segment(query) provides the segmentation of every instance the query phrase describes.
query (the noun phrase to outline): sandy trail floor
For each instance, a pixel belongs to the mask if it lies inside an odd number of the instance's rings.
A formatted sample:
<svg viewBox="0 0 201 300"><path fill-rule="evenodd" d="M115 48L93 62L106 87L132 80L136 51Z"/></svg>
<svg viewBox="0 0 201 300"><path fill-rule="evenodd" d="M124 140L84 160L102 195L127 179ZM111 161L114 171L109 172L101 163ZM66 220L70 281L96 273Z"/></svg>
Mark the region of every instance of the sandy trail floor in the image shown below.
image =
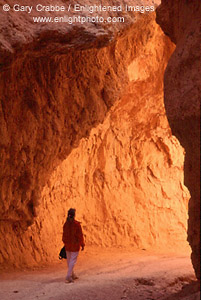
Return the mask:
<svg viewBox="0 0 201 300"><path fill-rule="evenodd" d="M198 292L198 285L196 282L189 255L178 255L160 253L154 254L147 251L121 250L113 249L105 250L91 249L80 253L76 267L76 273L80 278L73 283L67 285L64 281L66 273L66 261L60 261L52 266L44 268L40 270L25 271L1 274L0 279L0 299L3 300L32 300L36 299L47 300L151 300L177 300L181 299L190 300L197 300L201 298Z"/></svg>

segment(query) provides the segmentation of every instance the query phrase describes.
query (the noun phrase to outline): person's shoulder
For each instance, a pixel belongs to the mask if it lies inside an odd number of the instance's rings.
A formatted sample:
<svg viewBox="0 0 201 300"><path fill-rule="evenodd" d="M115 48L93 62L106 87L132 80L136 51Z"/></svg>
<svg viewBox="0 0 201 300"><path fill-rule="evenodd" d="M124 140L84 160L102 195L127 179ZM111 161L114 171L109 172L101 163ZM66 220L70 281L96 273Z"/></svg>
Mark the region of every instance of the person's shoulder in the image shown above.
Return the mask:
<svg viewBox="0 0 201 300"><path fill-rule="evenodd" d="M68 226L67 225L67 221L66 220L63 226L64 227Z"/></svg>
<svg viewBox="0 0 201 300"><path fill-rule="evenodd" d="M80 224L81 222L77 220L74 220L74 221L76 224Z"/></svg>
<svg viewBox="0 0 201 300"><path fill-rule="evenodd" d="M81 226L81 222L76 220L74 220L74 223L79 226L80 224Z"/></svg>

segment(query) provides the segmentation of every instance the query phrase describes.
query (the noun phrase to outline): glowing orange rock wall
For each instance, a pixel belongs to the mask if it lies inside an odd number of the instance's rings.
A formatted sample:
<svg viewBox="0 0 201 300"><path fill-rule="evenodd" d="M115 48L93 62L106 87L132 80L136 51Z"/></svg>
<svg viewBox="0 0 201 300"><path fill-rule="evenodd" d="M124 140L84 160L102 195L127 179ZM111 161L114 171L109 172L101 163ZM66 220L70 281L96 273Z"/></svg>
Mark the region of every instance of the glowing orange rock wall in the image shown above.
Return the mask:
<svg viewBox="0 0 201 300"><path fill-rule="evenodd" d="M186 154L185 159L184 175L185 183L191 194L191 198L189 202L188 239L192 249L192 261L197 277L200 278L200 100L201 70L200 55L201 51L200 46L201 34L200 30L201 26L201 22L200 18L201 12L201 3L199 0L191 1L183 1L163 1L157 12L157 21L165 32L176 45L176 49L169 62L165 73L164 82L164 98L167 115L173 134L175 134L185 149Z"/></svg>
<svg viewBox="0 0 201 300"><path fill-rule="evenodd" d="M138 98L134 91L120 101L102 125L92 131L89 139L82 140L78 148L72 151L70 155L58 168L53 174L49 182L49 186L44 189L44 205L43 211L46 216L45 220L50 216L52 222L54 211L60 209L64 221L68 207L76 207L78 212L78 219L82 220L83 227L86 238L87 245L108 246L133 246L141 249L153 247L173 251L179 247L186 247L187 212L188 194L183 184L183 151L176 138L171 135L164 111L162 97L154 93ZM147 100L154 110L144 109ZM133 104L134 100L139 100L136 114L132 113L137 108ZM45 207L48 207L48 214L45 213ZM151 120L148 124L147 119Z"/></svg>
<svg viewBox="0 0 201 300"><path fill-rule="evenodd" d="M104 119L106 113L122 92L123 87L127 80L126 73L126 68L123 63L119 64L119 57L110 57L111 47L100 50L70 51L65 57L39 58L23 57L18 59L1 75L0 82L2 88L1 101L1 167L0 171L1 189L1 198L0 209L1 219L0 226L1 262L8 261L19 265L24 263L31 264L35 261L35 253L40 252L40 259L47 259L42 254L39 243L43 244L42 237L38 231L29 236L27 229L38 215L41 202L41 192L53 170L67 157L72 149L77 146L81 137L89 135L90 130ZM33 248L32 259L26 255L27 247ZM112 75L104 76L109 71Z"/></svg>
<svg viewBox="0 0 201 300"><path fill-rule="evenodd" d="M61 46L52 56L50 47L45 47L37 53L37 44L24 45L13 60L11 54L9 64L5 66L1 73L0 84L1 88L1 154L0 261L3 266L30 266L57 258L61 242L62 227L69 205L78 209L78 217L82 222L88 245L116 246L129 245L142 248L153 246L172 247L185 244L188 195L183 185L183 150L171 133L165 115L163 103L163 72L174 47L155 23L153 15L140 16L136 23L125 28L109 43L109 34L104 42L108 47L97 49L94 39L88 50L64 49L60 40ZM2 51L4 57L9 54L7 48Z"/></svg>
<svg viewBox="0 0 201 300"><path fill-rule="evenodd" d="M42 193L42 200L37 223L40 229L40 234L45 238L45 231L53 233L54 238L51 242L51 250L57 248L57 243L61 243L62 225L66 217L67 209L72 206L77 208L77 217L82 223L87 245L126 247L132 246L142 249L153 247L173 251L179 248L185 249L187 243L186 238L188 193L183 184L183 150L176 139L171 133L165 114L163 102L162 81L164 68L172 50L172 46L164 37L157 26L150 24L148 28L152 28L152 35L146 43L140 45L137 52L129 62L128 67L129 81L121 99L111 109L103 123L92 130L89 138L82 139L77 149L73 150L66 160L54 171ZM128 36L118 41L118 55L122 55L123 44L131 44L133 31ZM124 55L125 66L133 50L131 47ZM153 48L153 41L159 43ZM39 221L41 219L42 228Z"/></svg>

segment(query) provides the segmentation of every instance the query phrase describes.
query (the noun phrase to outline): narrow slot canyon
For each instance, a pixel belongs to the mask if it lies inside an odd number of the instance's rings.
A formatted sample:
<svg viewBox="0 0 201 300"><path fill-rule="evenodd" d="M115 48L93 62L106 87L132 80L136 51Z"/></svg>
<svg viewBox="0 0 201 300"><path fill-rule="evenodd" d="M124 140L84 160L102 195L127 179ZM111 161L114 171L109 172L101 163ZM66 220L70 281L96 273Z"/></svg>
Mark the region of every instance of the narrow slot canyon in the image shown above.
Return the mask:
<svg viewBox="0 0 201 300"><path fill-rule="evenodd" d="M199 195L200 169L199 159L200 147L200 45L200 18L201 6L199 1L148 1L141 1L145 5L155 5L156 12L141 13L131 12L122 13L126 20L124 24L119 23L107 24L85 23L81 25L57 24L32 24L30 14L1 11L0 36L0 93L1 97L0 116L0 293L0 299L107 300L111 299L144 300L195 300L199 299L200 261L200 199ZM80 278L74 285L65 286L66 261L58 261L58 255L62 245L62 229L70 206L77 209L76 219L81 221L86 247L79 256L76 268ZM137 1L119 1L119 7L125 4L137 6ZM47 1L47 5L68 5L63 1ZM0 4L13 6L14 2L10 0ZM104 5L118 5L113 1L105 1ZM46 16L50 16L52 12L42 12ZM109 10L105 15L114 16Z"/></svg>

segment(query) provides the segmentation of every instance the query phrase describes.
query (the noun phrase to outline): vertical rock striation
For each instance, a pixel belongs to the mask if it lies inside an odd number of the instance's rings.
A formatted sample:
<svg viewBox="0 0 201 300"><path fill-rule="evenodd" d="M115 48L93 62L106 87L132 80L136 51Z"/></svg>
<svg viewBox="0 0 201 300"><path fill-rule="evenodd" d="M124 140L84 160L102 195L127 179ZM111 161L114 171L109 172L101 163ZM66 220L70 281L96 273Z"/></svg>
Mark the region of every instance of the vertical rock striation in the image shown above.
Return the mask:
<svg viewBox="0 0 201 300"><path fill-rule="evenodd" d="M163 30L171 39L176 44L176 48L169 62L165 73L164 82L164 95L166 112L173 133L179 140L184 148L186 153L185 158L184 176L185 184L189 189L191 196L189 204L188 239L192 249L192 261L197 278L200 278L200 111L201 79L201 62L200 57L201 49L200 45L201 37L201 3L199 0L191 1L184 1L180 0L174 1L167 1L163 0L157 11L157 21Z"/></svg>

